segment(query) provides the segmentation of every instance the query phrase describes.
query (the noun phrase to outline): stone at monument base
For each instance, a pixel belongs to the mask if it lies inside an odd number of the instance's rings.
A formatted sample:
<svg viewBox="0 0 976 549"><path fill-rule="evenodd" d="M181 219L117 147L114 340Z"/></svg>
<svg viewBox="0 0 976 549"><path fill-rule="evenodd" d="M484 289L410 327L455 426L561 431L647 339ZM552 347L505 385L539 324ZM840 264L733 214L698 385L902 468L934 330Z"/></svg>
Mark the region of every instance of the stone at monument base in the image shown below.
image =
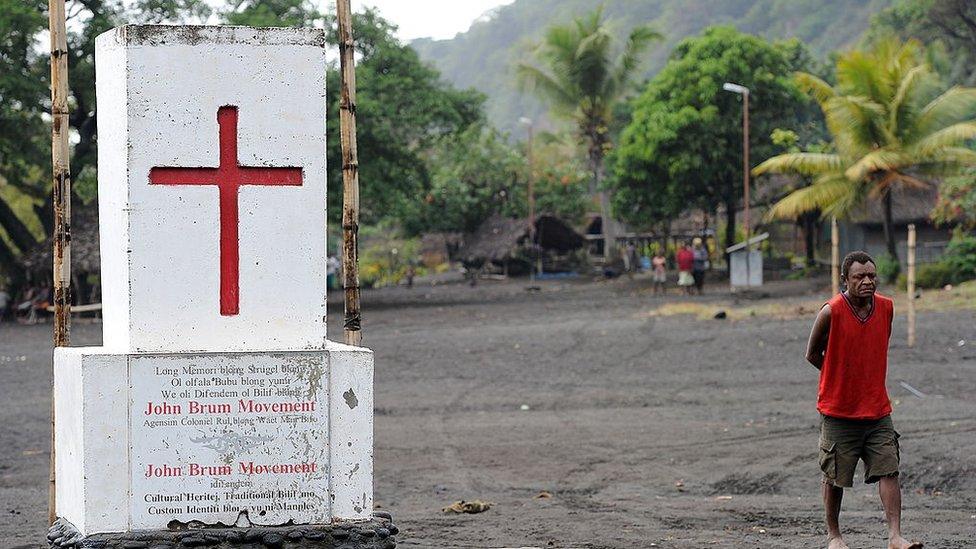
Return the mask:
<svg viewBox="0 0 976 549"><path fill-rule="evenodd" d="M49 529L48 540L50 548L65 549L180 549L186 547L206 547L214 549L369 549L392 549L396 547L398 530L388 513L375 513L374 519L366 522L314 525L244 528L207 528L166 531L132 531L123 533L83 535L69 522L60 519Z"/></svg>

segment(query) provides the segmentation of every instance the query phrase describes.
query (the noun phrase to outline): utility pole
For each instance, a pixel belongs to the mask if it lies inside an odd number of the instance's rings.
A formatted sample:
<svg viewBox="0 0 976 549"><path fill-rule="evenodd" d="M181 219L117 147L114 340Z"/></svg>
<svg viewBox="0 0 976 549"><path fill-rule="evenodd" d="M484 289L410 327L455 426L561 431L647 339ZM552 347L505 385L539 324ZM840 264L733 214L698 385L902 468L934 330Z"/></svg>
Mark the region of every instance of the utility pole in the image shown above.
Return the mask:
<svg viewBox="0 0 976 549"><path fill-rule="evenodd" d="M66 347L69 343L70 315L70 240L71 198L69 132L67 49L65 15L65 0L49 0L49 17L51 68L52 161L54 221L53 248L54 328L53 341L54 347ZM54 524L56 517L55 438L54 432L55 414L54 391L52 385L51 412L51 444L49 478L49 523Z"/></svg>
<svg viewBox="0 0 976 549"><path fill-rule="evenodd" d="M751 273L751 250L750 187L749 146L749 100L750 92L748 88L744 86L728 82L723 85L723 90L742 95L743 99L743 170L744 222L746 261L746 272L747 286L752 286ZM726 229L734 231L734 227Z"/></svg>
<svg viewBox="0 0 976 549"><path fill-rule="evenodd" d="M362 342L359 276L358 267L359 191L358 157L356 135L356 89L351 0L337 0L337 18L339 42L341 78L340 89L340 130L342 157L343 189L343 212L342 216L343 242L342 256L344 295L344 342L349 345L360 346Z"/></svg>

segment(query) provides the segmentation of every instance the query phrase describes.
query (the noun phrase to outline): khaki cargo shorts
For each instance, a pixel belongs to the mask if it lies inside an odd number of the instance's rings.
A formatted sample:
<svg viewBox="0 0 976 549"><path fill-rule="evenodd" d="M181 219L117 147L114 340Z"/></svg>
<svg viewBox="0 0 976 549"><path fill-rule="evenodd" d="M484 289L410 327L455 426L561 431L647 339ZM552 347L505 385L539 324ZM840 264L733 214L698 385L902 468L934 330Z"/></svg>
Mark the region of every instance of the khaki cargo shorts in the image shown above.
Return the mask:
<svg viewBox="0 0 976 549"><path fill-rule="evenodd" d="M819 460L825 483L840 487L852 487L855 470L858 460L864 460L865 483L874 483L883 477L897 475L900 461L899 442L899 435L894 429L890 415L877 420L854 420L830 417L822 415Z"/></svg>

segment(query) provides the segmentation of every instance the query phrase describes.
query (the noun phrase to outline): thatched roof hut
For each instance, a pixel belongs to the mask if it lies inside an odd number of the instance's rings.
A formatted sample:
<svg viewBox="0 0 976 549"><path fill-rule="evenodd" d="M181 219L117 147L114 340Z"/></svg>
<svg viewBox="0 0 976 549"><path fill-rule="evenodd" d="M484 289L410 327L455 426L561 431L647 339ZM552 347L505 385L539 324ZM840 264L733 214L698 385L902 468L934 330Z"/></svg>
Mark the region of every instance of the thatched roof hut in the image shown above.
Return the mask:
<svg viewBox="0 0 976 549"><path fill-rule="evenodd" d="M487 220L473 233L466 235L464 245L458 253L460 259L467 264L480 264L488 262L501 264L516 258L520 250L537 246L540 251L557 254L564 254L583 247L584 238L569 225L557 217L549 215L539 215L535 221L535 243L529 241L530 225L527 219L512 219L496 215Z"/></svg>

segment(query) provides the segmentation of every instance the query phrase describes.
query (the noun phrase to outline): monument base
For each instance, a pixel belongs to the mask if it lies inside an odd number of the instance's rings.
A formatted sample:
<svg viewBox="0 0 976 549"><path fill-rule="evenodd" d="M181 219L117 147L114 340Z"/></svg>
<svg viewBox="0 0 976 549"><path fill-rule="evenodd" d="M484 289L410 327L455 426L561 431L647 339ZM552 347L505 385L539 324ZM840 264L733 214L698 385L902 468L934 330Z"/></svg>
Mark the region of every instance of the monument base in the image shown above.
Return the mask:
<svg viewBox="0 0 976 549"><path fill-rule="evenodd" d="M47 536L49 547L56 549L181 549L187 547L204 547L214 549L236 549L240 548L257 549L394 549L397 545L395 536L399 531L388 513L374 513L374 520L352 523L344 522L331 525L314 525L238 528L203 528L167 531L135 531L120 533L83 535L74 525L61 518L51 527Z"/></svg>

